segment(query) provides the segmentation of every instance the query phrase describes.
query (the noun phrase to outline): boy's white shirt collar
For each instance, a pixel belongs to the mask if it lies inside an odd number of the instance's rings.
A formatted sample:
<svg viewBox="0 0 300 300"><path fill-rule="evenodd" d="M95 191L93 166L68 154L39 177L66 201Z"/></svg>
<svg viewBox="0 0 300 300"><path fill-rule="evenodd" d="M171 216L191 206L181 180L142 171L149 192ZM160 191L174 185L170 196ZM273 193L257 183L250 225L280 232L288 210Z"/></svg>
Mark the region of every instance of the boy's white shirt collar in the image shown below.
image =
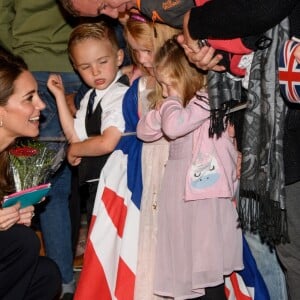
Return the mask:
<svg viewBox="0 0 300 300"><path fill-rule="evenodd" d="M114 83L116 83L119 78L123 75L121 71L119 70L116 75L115 78L111 84L106 88L102 90L95 89L96 95L95 104L94 102L94 109L97 104L96 103L98 103L98 99L101 100L102 98L111 87Z"/></svg>

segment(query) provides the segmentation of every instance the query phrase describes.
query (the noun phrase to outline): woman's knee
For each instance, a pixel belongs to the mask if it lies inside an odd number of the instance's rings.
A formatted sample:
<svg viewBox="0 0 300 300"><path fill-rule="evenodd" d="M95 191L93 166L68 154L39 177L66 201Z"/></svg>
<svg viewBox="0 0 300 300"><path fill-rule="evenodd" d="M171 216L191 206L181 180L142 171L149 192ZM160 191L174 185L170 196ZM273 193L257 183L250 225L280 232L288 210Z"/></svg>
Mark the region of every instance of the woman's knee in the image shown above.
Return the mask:
<svg viewBox="0 0 300 300"><path fill-rule="evenodd" d="M11 228L10 236L11 236L12 243L10 244L12 248L11 251L23 258L25 265L27 260L31 263L31 261L35 261L39 255L40 247L40 242L37 236L33 230L23 225L16 225Z"/></svg>

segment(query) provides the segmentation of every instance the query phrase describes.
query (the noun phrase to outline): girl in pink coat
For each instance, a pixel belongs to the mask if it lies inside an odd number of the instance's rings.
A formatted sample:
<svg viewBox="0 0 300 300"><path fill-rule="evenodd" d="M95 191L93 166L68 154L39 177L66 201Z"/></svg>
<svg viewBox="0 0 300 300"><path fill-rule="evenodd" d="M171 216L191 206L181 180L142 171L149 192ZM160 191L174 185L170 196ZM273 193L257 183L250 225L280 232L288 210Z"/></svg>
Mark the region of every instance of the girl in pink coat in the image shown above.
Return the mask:
<svg viewBox="0 0 300 300"><path fill-rule="evenodd" d="M157 295L169 297L176 299L209 299L226 299L224 289L224 277L230 275L233 271L243 269L242 250L242 234L238 221L238 216L233 201L237 189L238 181L236 171L237 158L238 154L233 141L226 130L220 138L209 138L208 134L209 124L209 109L207 95L205 91L205 76L189 64L180 46L173 40L169 40L161 49L156 56L155 63L155 75L159 85L153 97L164 97L162 105L158 108L147 113L138 123L137 131L138 137L147 142L151 142L160 139L164 134L170 141L169 159L166 166L158 203L158 231L156 255L154 291Z"/></svg>

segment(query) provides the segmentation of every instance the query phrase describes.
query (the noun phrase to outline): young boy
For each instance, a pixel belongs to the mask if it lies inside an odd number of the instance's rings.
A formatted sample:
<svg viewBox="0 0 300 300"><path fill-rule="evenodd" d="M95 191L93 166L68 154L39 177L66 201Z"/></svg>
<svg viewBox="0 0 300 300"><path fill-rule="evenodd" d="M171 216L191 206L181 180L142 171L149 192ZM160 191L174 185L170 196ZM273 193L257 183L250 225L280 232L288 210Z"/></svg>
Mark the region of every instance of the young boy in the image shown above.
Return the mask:
<svg viewBox="0 0 300 300"><path fill-rule="evenodd" d="M86 201L88 225L90 222L100 173L109 155L118 143L124 130L124 121L122 113L122 99L128 87L128 80L126 76L123 76L119 69L123 61L124 56L123 51L119 48L114 31L102 22L100 23L86 24L82 24L74 28L70 36L68 46L69 55L74 67L78 72L84 81L91 89L86 93L81 102L75 118L71 114L65 101L63 84L59 75L51 74L48 80L48 87L55 96L59 113L59 117L66 137L70 144L68 151L68 160L70 164L74 166L79 165L78 173L79 177L79 185L88 189L88 195Z"/></svg>

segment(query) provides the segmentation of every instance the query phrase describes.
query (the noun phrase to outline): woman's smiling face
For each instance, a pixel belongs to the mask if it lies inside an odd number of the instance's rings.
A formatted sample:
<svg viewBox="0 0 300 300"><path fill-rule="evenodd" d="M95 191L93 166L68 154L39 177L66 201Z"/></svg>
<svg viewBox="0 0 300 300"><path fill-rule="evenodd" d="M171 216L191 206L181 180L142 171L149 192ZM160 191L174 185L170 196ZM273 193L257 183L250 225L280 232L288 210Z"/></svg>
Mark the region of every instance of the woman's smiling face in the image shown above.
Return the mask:
<svg viewBox="0 0 300 300"><path fill-rule="evenodd" d="M5 137L13 139L23 136L34 137L39 134L39 125L40 111L45 108L45 105L40 98L37 91L37 83L32 74L28 71L23 71L14 82L14 89L13 94L9 97L6 105L0 107L0 119L2 123L2 128L5 132Z"/></svg>

